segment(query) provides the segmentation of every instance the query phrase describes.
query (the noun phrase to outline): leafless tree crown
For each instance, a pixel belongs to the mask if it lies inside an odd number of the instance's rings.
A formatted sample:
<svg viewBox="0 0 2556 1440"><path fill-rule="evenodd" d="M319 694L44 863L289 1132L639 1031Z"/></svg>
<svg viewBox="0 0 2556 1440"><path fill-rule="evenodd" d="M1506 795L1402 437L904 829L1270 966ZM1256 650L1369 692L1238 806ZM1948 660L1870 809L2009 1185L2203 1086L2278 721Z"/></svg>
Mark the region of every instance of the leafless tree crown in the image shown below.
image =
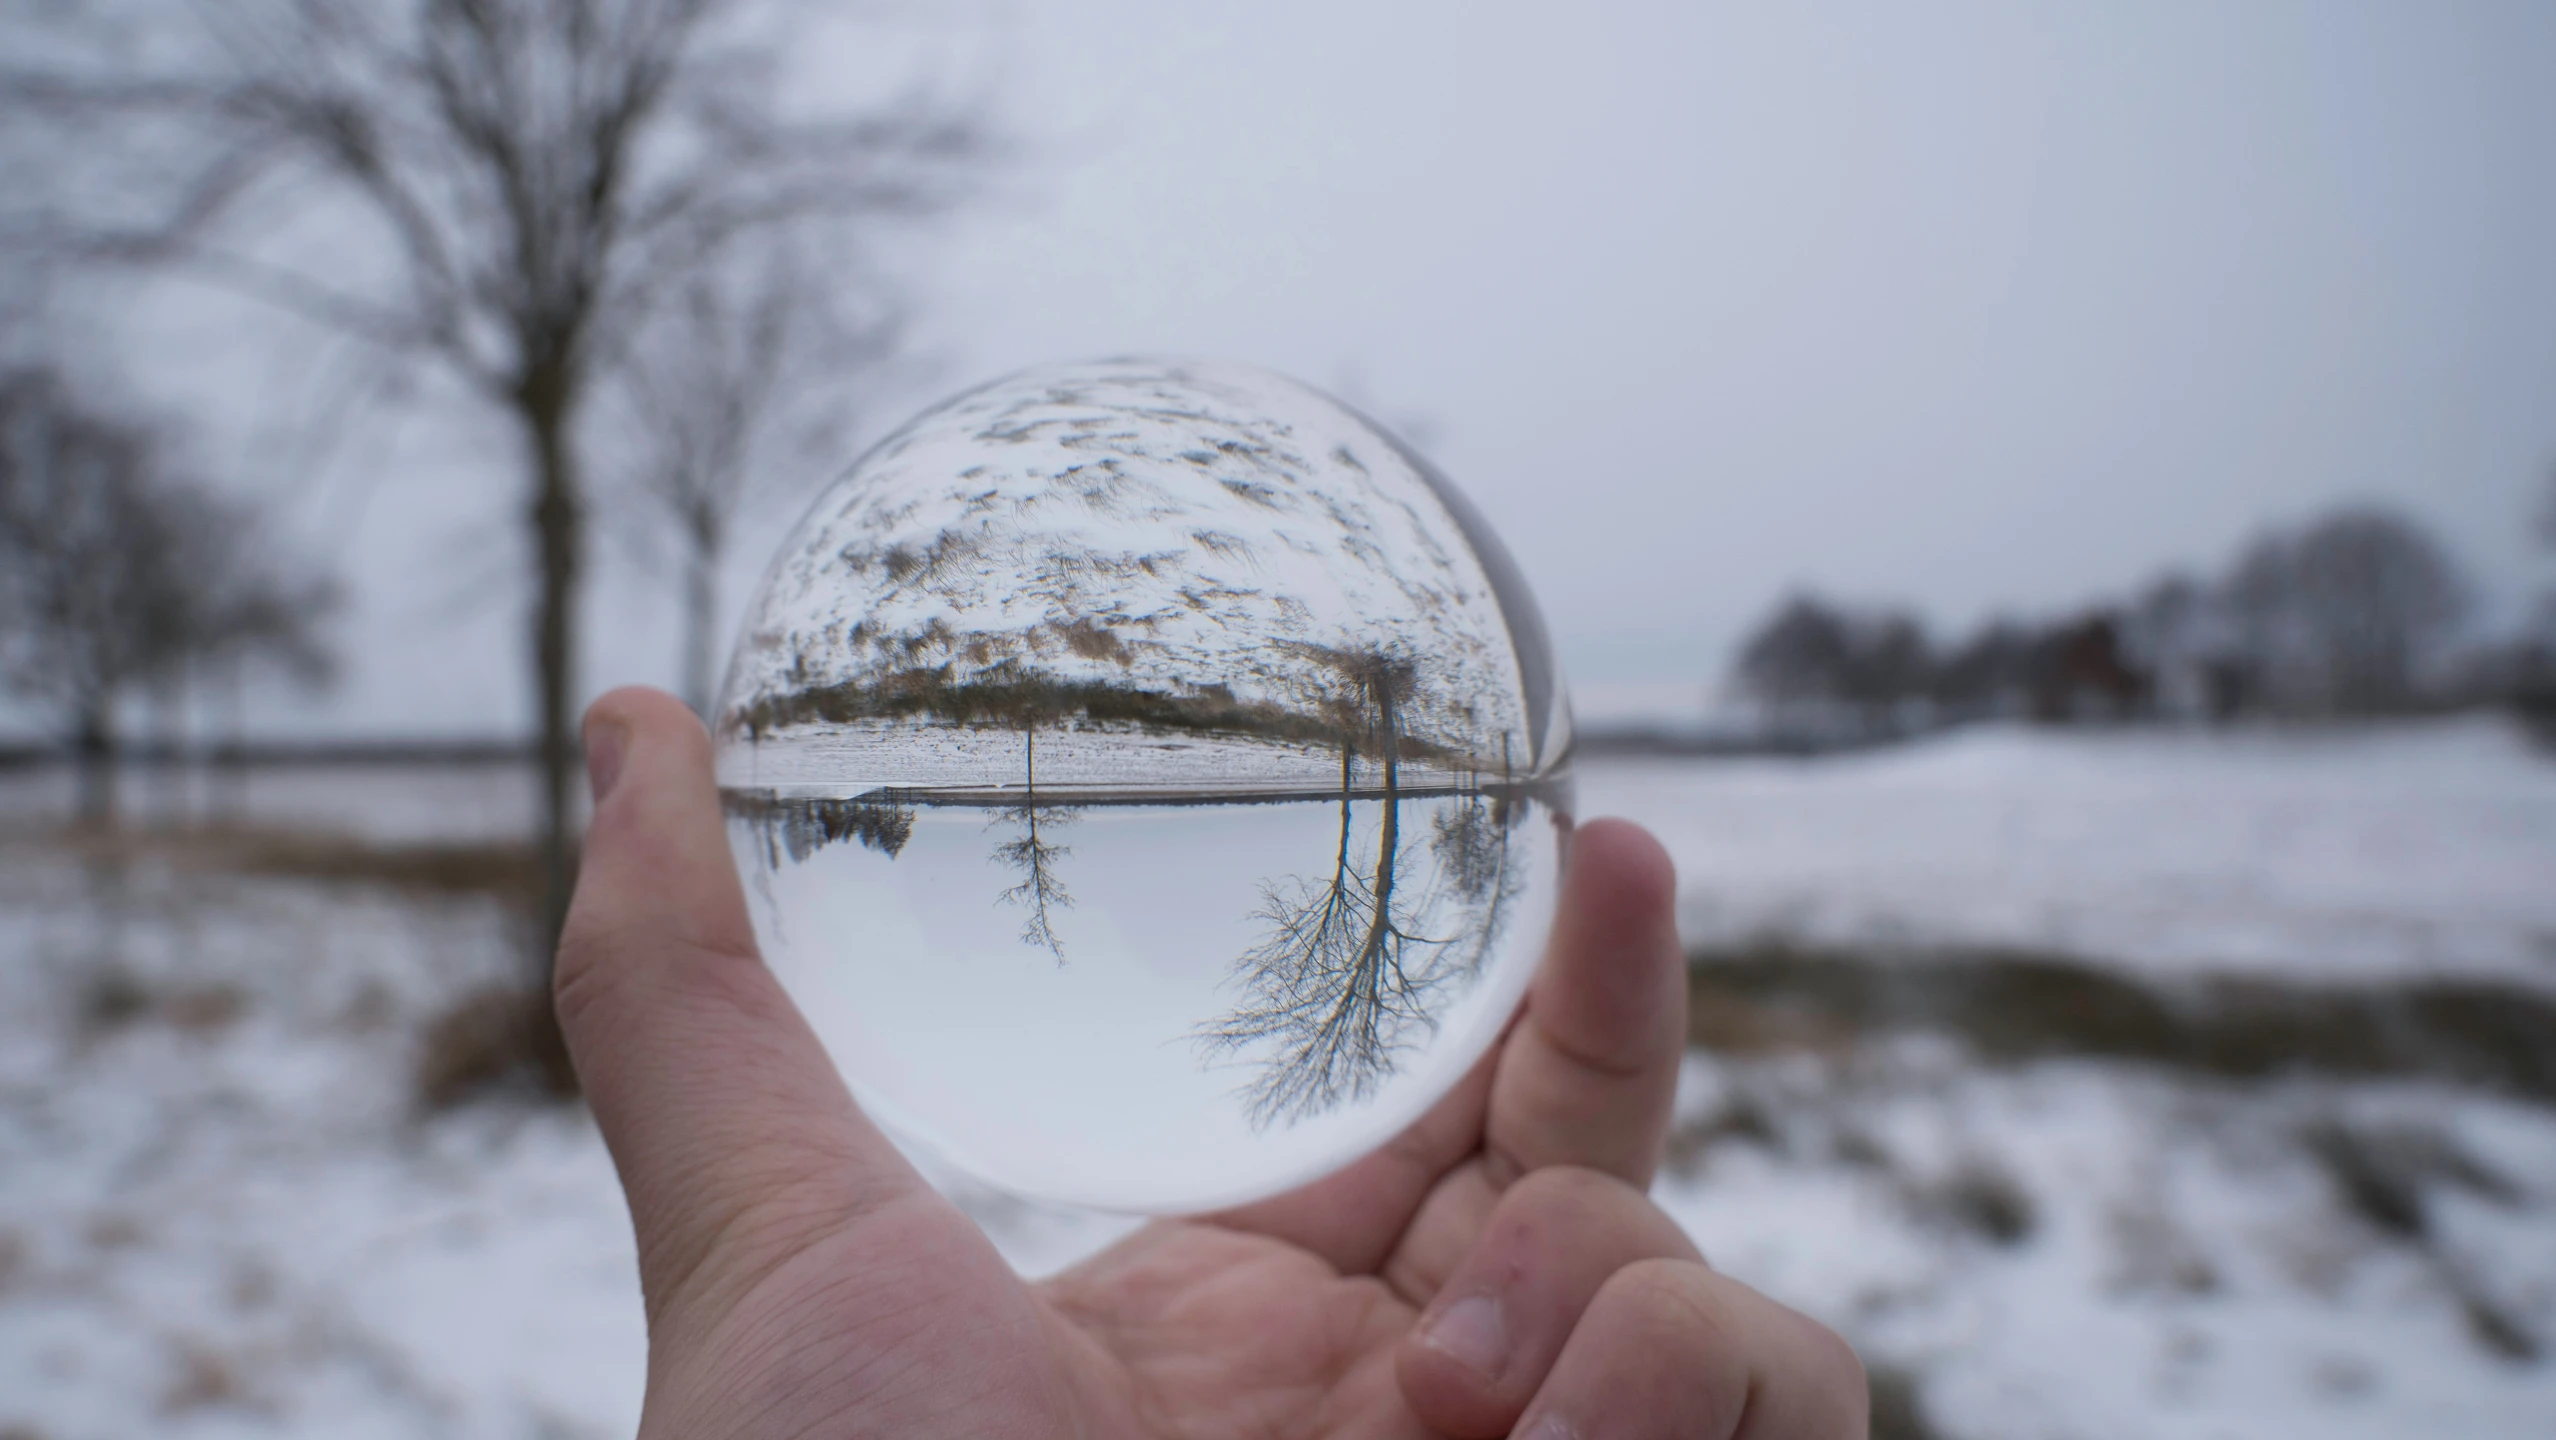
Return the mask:
<svg viewBox="0 0 2556 1440"><path fill-rule="evenodd" d="M86 156L110 166L103 183L50 188L44 207L14 216L13 236L100 258L177 262L326 324L394 345L431 348L501 397L584 378L584 364L626 340L661 298L678 295L734 246L784 227L933 207L952 199L984 137L964 112L920 100L857 116L791 115L781 107L782 53L770 42L783 7L726 0L272 0L194 8L205 41L92 28L121 42L56 53L56 64L0 68L0 99L18 123L87 133ZM344 250L317 264L276 251L288 223L328 206L369 221L391 264Z"/></svg>
<svg viewBox="0 0 2556 1440"><path fill-rule="evenodd" d="M545 839L553 930L565 909L574 740L569 726L591 463L578 420L660 304L777 234L838 243L880 214L926 210L952 198L985 147L968 111L927 98L850 112L796 113L785 103L787 5L718 0L240 0L191 9L192 30L132 11L32 33L0 75L0 151L77 154L1 205L0 234L23 255L172 266L403 354L435 358L513 420L523 442L537 596L529 634L542 738Z"/></svg>
<svg viewBox="0 0 2556 1440"><path fill-rule="evenodd" d="M107 809L109 794L100 768L112 762L117 705L134 687L182 682L191 670L265 663L303 681L324 681L334 668L320 628L338 600L332 579L296 571L262 549L253 515L170 469L164 442L146 426L77 400L61 377L43 369L0 376L0 676L11 689L57 711L93 769L89 808Z"/></svg>

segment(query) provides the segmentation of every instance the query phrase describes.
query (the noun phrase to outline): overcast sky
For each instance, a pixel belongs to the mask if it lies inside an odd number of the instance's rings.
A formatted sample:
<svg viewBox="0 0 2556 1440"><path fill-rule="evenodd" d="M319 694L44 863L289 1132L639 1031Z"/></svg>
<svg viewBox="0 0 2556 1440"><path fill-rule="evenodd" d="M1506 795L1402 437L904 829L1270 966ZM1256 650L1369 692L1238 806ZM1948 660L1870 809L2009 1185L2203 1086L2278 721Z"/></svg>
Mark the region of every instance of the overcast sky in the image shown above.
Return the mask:
<svg viewBox="0 0 2556 1440"><path fill-rule="evenodd" d="M997 193L910 256L944 390L1037 361L1139 351L1218 355L1270 364L1406 422L1493 519L1535 581L1587 710L1695 703L1741 631L1791 585L1917 603L1944 627L2120 593L2166 564L2218 565L2251 531L2351 497L2397 503L2437 528L2508 610L2542 575L2523 523L2556 458L2556 11L2547 3L1697 4L1689 0L1585 0L1570 7L1408 0L1039 0L947 53L996 96L1020 153ZM515 494L503 438L407 430L359 436L292 493L295 516L357 579L348 683L319 711L260 710L291 728L494 731L525 723ZM236 318L162 323L150 346L165 395L237 395L240 374L268 375L244 412L291 412L335 363L303 341L253 346ZM673 677L673 610L608 548L583 688ZM763 564L740 556L734 600Z"/></svg>

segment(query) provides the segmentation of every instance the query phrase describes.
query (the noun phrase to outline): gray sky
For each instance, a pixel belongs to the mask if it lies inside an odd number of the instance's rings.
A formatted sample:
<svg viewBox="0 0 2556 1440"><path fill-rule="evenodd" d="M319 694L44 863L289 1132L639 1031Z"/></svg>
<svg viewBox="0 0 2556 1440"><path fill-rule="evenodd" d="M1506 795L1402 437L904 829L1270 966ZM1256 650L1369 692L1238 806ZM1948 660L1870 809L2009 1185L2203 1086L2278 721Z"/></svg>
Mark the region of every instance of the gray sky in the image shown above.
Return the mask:
<svg viewBox="0 0 2556 1440"><path fill-rule="evenodd" d="M2556 458L2556 11L2546 4L1706 4L1619 0L1561 6L1386 0L1044 0L1019 6L983 72L1024 152L1002 192L916 250L943 390L1038 360L1141 351L1228 356L1271 365L1405 420L1508 538L1540 592L1588 711L1693 701L1743 629L1792 584L1918 603L1943 625L2118 593L2167 563L2219 564L2251 529L2351 497L2393 501L2437 527L2508 607L2541 575L2522 522ZM503 436L439 436L363 435L296 502L296 521L343 559L362 590L347 633L367 651L337 699L293 728L500 729L528 714L518 632L523 597ZM585 688L673 675L673 612L608 552ZM244 327L199 304L150 330L168 395L237 395ZM337 364L299 339L247 410L289 408ZM739 560L735 600L759 571L770 528Z"/></svg>

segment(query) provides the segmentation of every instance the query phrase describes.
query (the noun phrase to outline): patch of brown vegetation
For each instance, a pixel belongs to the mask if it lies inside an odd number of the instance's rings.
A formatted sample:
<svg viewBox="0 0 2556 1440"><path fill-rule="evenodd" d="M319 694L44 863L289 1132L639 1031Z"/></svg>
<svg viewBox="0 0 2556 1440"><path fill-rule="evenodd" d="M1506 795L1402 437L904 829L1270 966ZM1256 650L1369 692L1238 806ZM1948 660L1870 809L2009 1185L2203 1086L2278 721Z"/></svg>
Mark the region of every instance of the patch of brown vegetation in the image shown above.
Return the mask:
<svg viewBox="0 0 2556 1440"><path fill-rule="evenodd" d="M1131 665L1136 656L1112 630L1085 617L1078 617L1075 621L1061 628L1059 633L1072 653L1087 659L1115 662L1123 667Z"/></svg>
<svg viewBox="0 0 2556 1440"><path fill-rule="evenodd" d="M2010 1171L1986 1157L1967 1157L1948 1174L1930 1182L1911 1186L1904 1197L1920 1219L1956 1232L1972 1235L2000 1246L2014 1246L2029 1237L2038 1222L2038 1212L2030 1194Z"/></svg>
<svg viewBox="0 0 2556 1440"><path fill-rule="evenodd" d="M190 1033L212 1033L233 1024L247 1009L247 995L239 986L227 983L185 984L155 984L118 965L105 965L92 974L81 988L76 1007L79 1029L88 1036L102 1036L147 1021L157 1021Z"/></svg>
<svg viewBox="0 0 2556 1440"><path fill-rule="evenodd" d="M1739 1091L1726 1098L1719 1106L1673 1128L1664 1145L1663 1163L1671 1173L1690 1179L1700 1173L1715 1146L1727 1141L1743 1141L1775 1149L1783 1148L1782 1134L1766 1103L1751 1092Z"/></svg>
<svg viewBox="0 0 2556 1440"><path fill-rule="evenodd" d="M977 672L966 680L953 680L950 665L880 669L855 680L763 697L720 718L721 733L761 737L800 727L903 718L960 727L1027 731L1070 724L1121 726L1168 736L1229 736L1329 748L1342 742L1345 728L1338 716L1261 701L1238 701L1229 686L1217 685L1174 694L1137 685L1058 677L1031 667ZM1393 746L1403 760L1453 769L1498 770L1489 757L1470 755L1454 744L1406 729L1394 735ZM1077 651L1123 643L1108 631L1062 636ZM1362 750L1372 749L1372 738L1351 734ZM1105 648L1092 658L1121 658Z"/></svg>
<svg viewBox="0 0 2556 1440"><path fill-rule="evenodd" d="M1942 1433L1932 1425L1922 1400L1920 1377L1911 1370L1877 1363L1868 1367L1870 1400L1870 1440L1940 1440Z"/></svg>
<svg viewBox="0 0 2556 1440"><path fill-rule="evenodd" d="M167 1023L179 1029L199 1033L218 1031L235 1022L246 1009L246 996L239 987L225 984L180 987L164 994L159 1004L159 1015Z"/></svg>
<svg viewBox="0 0 2556 1440"><path fill-rule="evenodd" d="M1868 1037L1913 1031L1952 1035L1992 1064L2074 1056L2141 1062L2240 1080L2299 1073L2347 1078L2428 1077L2490 1089L2541 1102L2556 1102L2556 1000L2523 988L2480 980L2413 979L2388 985L2314 984L2229 976L2154 983L2069 957L1999 951L1874 955L1769 942L1696 953L1690 971L1690 1034L1695 1043L1728 1056L1841 1049Z"/></svg>
<svg viewBox="0 0 2556 1440"><path fill-rule="evenodd" d="M231 831L193 837L189 856L210 865L252 874L327 882L371 884L414 894L445 896L485 895L534 911L542 897L542 869L538 847L530 842L452 842L390 846L351 841L341 837L272 831Z"/></svg>
<svg viewBox="0 0 2556 1440"><path fill-rule="evenodd" d="M2434 1232L2433 1196L2454 1189L2507 1206L2523 1198L2515 1184L2471 1155L2446 1131L2410 1125L2364 1126L2328 1120L2309 1126L2301 1139L2328 1177L2343 1208L2381 1235L2433 1255L2441 1277L2456 1298L2473 1340L2488 1352L2515 1363L2535 1363L2546 1347L2529 1323L2487 1288L2479 1276L2441 1247Z"/></svg>
<svg viewBox="0 0 2556 1440"><path fill-rule="evenodd" d="M375 886L426 896L489 896L536 914L543 895L539 848L530 841L482 841L385 844L334 833L262 827L217 825L167 829L64 826L48 837L50 848L91 865L120 865L148 859L191 870Z"/></svg>
<svg viewBox="0 0 2556 1440"><path fill-rule="evenodd" d="M92 1217L84 1228L83 1237L92 1248L102 1250L117 1250L139 1245L147 1236L139 1221L127 1214L107 1212Z"/></svg>
<svg viewBox="0 0 2556 1440"><path fill-rule="evenodd" d="M204 1341L188 1338L176 1343L175 1373L161 1400L161 1413L173 1416L217 1406L244 1406L252 1403L248 1387L234 1359Z"/></svg>
<svg viewBox="0 0 2556 1440"><path fill-rule="evenodd" d="M432 1114L488 1094L510 1090L563 1099L578 1094L577 1079L547 990L500 983L469 992L429 1023L421 1039L413 1073L413 1093L419 1109Z"/></svg>
<svg viewBox="0 0 2556 1440"><path fill-rule="evenodd" d="M151 992L138 977L120 967L108 966L93 973L82 986L77 1004L78 1022L83 1033L91 1035L107 1034L137 1022L149 1014L153 1004Z"/></svg>
<svg viewBox="0 0 2556 1440"><path fill-rule="evenodd" d="M2225 1282L2218 1269L2191 1234L2169 1213L2160 1195L2152 1194L2112 1205L2105 1216L2115 1262L2105 1284L2114 1294L2128 1295L2200 1296L2217 1292Z"/></svg>

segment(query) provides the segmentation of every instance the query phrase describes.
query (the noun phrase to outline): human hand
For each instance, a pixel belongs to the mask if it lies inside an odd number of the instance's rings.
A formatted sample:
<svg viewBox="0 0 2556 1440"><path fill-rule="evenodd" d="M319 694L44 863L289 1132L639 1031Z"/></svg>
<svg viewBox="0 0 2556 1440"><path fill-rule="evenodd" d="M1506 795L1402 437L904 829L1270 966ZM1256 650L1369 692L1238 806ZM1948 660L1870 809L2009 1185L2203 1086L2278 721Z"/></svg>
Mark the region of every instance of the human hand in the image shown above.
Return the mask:
<svg viewBox="0 0 2556 1440"><path fill-rule="evenodd" d="M1577 829L1550 948L1517 1023L1461 1086L1384 1150L1293 1194L1221 1215L1158 1222L1048 1283L1023 1283L967 1218L929 1187L858 1110L814 1035L757 956L699 722L669 695L621 689L598 700L585 720L596 807L555 974L560 1019L634 1216L650 1340L643 1437L1146 1437L1747 1437L1752 1440L1849 1440L1866 1434L1867 1398L1860 1363L1836 1334L1711 1269L1645 1191L1660 1157L1684 1035L1684 988L1667 856L1637 826L1604 820Z"/></svg>

